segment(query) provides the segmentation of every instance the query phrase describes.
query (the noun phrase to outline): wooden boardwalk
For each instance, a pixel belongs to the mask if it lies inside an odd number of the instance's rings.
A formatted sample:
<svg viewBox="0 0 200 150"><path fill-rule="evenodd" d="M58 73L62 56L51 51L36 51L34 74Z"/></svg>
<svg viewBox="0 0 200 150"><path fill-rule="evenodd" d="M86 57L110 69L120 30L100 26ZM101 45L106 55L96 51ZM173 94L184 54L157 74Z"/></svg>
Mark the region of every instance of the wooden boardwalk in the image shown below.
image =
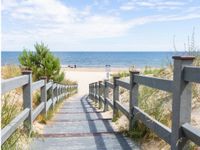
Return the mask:
<svg viewBox="0 0 200 150"><path fill-rule="evenodd" d="M132 141L126 137L125 137L119 133L115 132L111 125L111 118L103 118L100 111L93 108L90 103L92 101L85 96L76 95L65 101L63 106L60 108L59 112L56 113L54 117L50 122L50 123L45 126L43 133L40 138L35 138L31 145L31 149L36 150L40 149L47 150L56 150L54 149L63 150L115 150L129 150L133 149L135 150L139 149L137 145Z"/></svg>

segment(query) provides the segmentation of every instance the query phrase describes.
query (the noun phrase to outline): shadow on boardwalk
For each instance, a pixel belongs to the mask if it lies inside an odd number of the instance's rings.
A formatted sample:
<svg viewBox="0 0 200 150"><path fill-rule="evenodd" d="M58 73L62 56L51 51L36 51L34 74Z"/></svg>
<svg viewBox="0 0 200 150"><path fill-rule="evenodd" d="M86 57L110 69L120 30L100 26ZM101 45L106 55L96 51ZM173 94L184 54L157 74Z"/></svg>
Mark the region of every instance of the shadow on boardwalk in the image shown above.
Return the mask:
<svg viewBox="0 0 200 150"><path fill-rule="evenodd" d="M40 138L35 139L31 145L31 149L45 149L52 150L54 149L65 150L113 150L111 149L120 150L124 150L139 149L136 144L129 139L125 137L119 133L115 132L111 125L111 118L103 118L100 111L96 110L91 104L90 98L89 100L86 95L82 96L77 95L73 97L72 96L71 100L64 102L63 106L55 116L51 122L51 123L46 125L44 129L44 133L40 135Z"/></svg>

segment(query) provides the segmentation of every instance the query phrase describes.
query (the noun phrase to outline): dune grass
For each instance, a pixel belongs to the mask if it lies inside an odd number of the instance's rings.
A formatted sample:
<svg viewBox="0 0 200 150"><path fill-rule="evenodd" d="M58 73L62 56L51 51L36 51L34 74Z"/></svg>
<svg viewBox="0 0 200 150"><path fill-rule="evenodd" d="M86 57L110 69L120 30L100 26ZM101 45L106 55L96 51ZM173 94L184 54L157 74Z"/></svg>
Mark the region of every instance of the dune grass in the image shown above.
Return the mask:
<svg viewBox="0 0 200 150"><path fill-rule="evenodd" d="M15 116L21 112L22 108L22 107L17 101L15 98L15 97L20 96L16 93L12 92L13 93L9 93L3 96L2 95L1 102L1 129L2 129L8 124L9 124L12 119L14 119ZM28 145L28 135L26 129L24 129L21 125L12 135L12 136L8 138L8 139L1 147L2 150L9 150L24 149L22 148L23 146L21 145Z"/></svg>
<svg viewBox="0 0 200 150"><path fill-rule="evenodd" d="M14 77L21 75L21 70L19 66L15 65L8 65L1 67L1 77L4 79L6 79Z"/></svg>

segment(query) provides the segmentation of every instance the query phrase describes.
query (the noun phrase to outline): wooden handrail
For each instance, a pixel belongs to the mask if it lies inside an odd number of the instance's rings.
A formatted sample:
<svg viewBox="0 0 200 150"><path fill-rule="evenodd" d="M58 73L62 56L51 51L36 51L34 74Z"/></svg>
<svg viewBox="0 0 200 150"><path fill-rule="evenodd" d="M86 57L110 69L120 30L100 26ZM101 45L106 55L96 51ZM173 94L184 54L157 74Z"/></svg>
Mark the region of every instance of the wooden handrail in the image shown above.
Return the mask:
<svg viewBox="0 0 200 150"><path fill-rule="evenodd" d="M112 108L114 113L113 116L116 114L118 109L129 119L130 125L131 130L133 120L139 120L141 121L161 138L171 145L171 149L176 150L182 149L182 148L186 143L187 140L191 140L198 145L200 145L200 130L195 128L190 125L191 112L192 90L190 82L200 83L200 67L191 66L194 59L194 57L180 56L173 57L174 61L174 65L173 80L169 80L158 78L146 76L139 75L139 72L130 72L130 82L124 81L120 79L113 78L114 83L107 81L103 81L105 82L102 87L104 90L103 95L95 92L97 89L96 83L89 84L89 95L90 99L96 101L97 96L101 102L104 97L103 104L104 102L104 111L107 111L108 104ZM172 109L172 127L171 129L167 127L158 121L154 119L138 107L138 87L140 84L161 90L169 92L173 94ZM124 106L118 101L119 95L119 91L115 89L120 86L129 90L130 98L129 109ZM113 98L112 100L108 98L108 88L113 89Z"/></svg>
<svg viewBox="0 0 200 150"><path fill-rule="evenodd" d="M46 117L48 109L51 107L53 108L57 101L61 100L65 95L71 95L77 92L77 88L78 86L77 84L73 85L66 85L50 82L46 83L46 79L45 78L41 80L32 83L32 75L31 71L26 71L22 73L24 74L23 75L16 77L8 79L2 81L1 85L2 89L1 88L2 93L0 94L4 94L16 88L22 87L23 89L23 104L24 108L21 113L14 118L11 122L2 129L1 130L1 145L7 140L22 123L24 123L24 126L28 127L29 131L31 131L33 122L37 117L39 114L44 113ZM41 102L33 111L32 106L32 92L37 89L40 89L41 98ZM47 93L50 89L51 90L53 97L49 100L47 100Z"/></svg>

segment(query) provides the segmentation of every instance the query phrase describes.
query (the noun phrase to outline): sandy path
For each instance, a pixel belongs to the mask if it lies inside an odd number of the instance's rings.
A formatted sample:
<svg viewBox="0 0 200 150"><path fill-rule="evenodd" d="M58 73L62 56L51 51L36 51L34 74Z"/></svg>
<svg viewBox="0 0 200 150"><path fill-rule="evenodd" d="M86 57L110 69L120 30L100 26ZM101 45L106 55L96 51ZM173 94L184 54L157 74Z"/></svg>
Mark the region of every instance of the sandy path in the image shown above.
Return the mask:
<svg viewBox="0 0 200 150"><path fill-rule="evenodd" d="M73 80L78 82L78 87L79 85L78 91L79 89L79 94L87 94L88 92L88 87L90 83L102 80L106 79L105 78L105 73L103 72L82 72L72 71L69 71L65 72L65 77L68 79Z"/></svg>
<svg viewBox="0 0 200 150"><path fill-rule="evenodd" d="M106 79L106 75L105 68L78 68L74 69L66 68L62 68L65 74L65 78L68 79L73 80L78 82L79 90L79 94L87 94L89 89L88 87L90 83L100 81ZM110 74L115 73L121 71L128 71L128 68L113 68Z"/></svg>

